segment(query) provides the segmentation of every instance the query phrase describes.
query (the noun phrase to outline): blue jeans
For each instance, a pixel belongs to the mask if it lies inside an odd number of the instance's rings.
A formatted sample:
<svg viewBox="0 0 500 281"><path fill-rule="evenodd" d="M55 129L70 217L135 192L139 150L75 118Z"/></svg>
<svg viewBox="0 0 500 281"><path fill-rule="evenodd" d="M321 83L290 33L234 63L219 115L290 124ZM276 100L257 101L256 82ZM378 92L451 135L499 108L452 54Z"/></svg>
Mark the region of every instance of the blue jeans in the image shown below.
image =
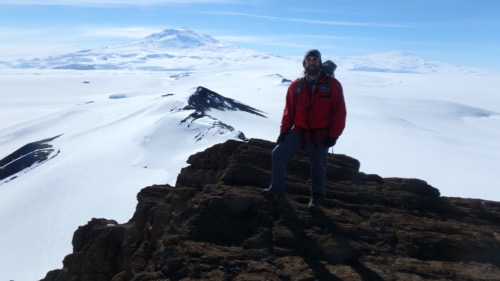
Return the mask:
<svg viewBox="0 0 500 281"><path fill-rule="evenodd" d="M285 191L285 182L286 170L289 160L301 150L302 146L301 139L299 135L293 131L289 131L284 141L275 147L272 152L272 178L270 191L273 193L280 193ZM323 139L318 139L315 144L314 141L305 141L305 150L309 160L311 168L312 185L311 190L311 195L323 197L325 196L324 184L326 179L326 169L327 165L326 157L329 149L323 144Z"/></svg>

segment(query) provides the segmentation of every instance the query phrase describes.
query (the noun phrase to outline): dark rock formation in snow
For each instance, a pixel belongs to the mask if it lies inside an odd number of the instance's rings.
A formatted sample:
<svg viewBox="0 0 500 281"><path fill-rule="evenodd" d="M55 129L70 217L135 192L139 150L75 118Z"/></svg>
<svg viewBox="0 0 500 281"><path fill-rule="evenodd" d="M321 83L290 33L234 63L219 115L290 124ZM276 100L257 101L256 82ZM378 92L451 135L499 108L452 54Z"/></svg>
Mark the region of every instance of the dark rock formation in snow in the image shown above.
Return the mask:
<svg viewBox="0 0 500 281"><path fill-rule="evenodd" d="M56 156L59 152L55 152L55 148L49 143L60 136L60 135L54 137L30 143L23 146L7 156L0 160L0 180L2 180L11 177L8 181L14 179L16 174L24 170L27 170L37 166L49 159Z"/></svg>
<svg viewBox="0 0 500 281"><path fill-rule="evenodd" d="M222 121L210 116L209 112L213 110L226 111L240 111L260 116L260 117L267 118L261 111L250 106L241 103L235 100L223 96L200 85L195 92L188 98L188 105L181 109L186 110L193 111L191 114L181 121L181 124L185 123L188 127L197 120L203 118L207 119L212 125L205 131L198 134L195 139L198 141L202 139L209 131L217 131L221 134L235 131L234 127ZM248 140L243 132L238 131L238 139L246 141Z"/></svg>
<svg viewBox="0 0 500 281"><path fill-rule="evenodd" d="M241 103L230 98L225 97L219 94L204 87L199 86L195 93L189 97L188 101L188 105L183 109L188 110L194 109L199 115L205 115L209 111L213 109L218 110L224 111L228 110L235 111L241 111L257 115L262 117L267 118L266 116L262 114L262 111Z"/></svg>
<svg viewBox="0 0 500 281"><path fill-rule="evenodd" d="M73 240L73 252L64 259L63 268L49 272L43 281L80 280L84 281L165 280L277 280L371 280L500 280L500 202L470 199L441 197L437 189L418 179L384 178L359 172L360 162L345 155L329 155L328 163L327 197L320 212L311 213L307 208L309 197L309 165L305 155L298 155L289 164L287 193L276 200L265 200L260 193L270 182L270 155L274 143L253 139L247 142L231 140L191 156L188 161L190 165L181 171L175 187L162 185L146 187L137 194L138 203L135 213L129 222L121 224L105 219L93 219L76 231Z"/></svg>

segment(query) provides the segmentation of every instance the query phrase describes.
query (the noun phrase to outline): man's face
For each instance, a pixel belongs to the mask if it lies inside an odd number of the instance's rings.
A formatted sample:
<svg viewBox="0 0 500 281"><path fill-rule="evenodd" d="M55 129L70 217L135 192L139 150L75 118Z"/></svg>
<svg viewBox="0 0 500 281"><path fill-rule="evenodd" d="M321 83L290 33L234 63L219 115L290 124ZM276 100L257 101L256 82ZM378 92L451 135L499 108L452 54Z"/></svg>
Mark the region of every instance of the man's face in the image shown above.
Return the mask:
<svg viewBox="0 0 500 281"><path fill-rule="evenodd" d="M306 58L304 62L304 66L305 70L308 75L314 76L318 74L320 70L320 60L318 57L310 56Z"/></svg>

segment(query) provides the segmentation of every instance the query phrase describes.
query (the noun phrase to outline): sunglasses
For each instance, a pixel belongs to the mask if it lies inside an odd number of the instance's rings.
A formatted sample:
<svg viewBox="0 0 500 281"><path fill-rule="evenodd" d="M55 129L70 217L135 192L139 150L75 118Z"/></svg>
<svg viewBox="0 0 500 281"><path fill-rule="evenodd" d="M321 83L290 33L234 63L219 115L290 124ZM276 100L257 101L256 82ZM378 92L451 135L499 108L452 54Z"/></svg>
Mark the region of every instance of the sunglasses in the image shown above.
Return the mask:
<svg viewBox="0 0 500 281"><path fill-rule="evenodd" d="M318 62L320 60L319 57L307 57L305 60L308 62Z"/></svg>

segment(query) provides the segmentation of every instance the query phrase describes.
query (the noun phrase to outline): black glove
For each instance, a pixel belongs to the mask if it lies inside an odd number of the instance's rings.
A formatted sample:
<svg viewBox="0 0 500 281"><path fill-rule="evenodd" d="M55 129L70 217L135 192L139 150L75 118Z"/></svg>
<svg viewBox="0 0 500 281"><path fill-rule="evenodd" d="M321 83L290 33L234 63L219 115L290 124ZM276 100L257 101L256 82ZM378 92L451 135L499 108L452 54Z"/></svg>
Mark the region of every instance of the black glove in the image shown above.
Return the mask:
<svg viewBox="0 0 500 281"><path fill-rule="evenodd" d="M280 143L284 142L285 139L287 135L286 133L281 133L283 134L280 134L276 142L279 144Z"/></svg>
<svg viewBox="0 0 500 281"><path fill-rule="evenodd" d="M333 137L329 136L325 138L324 143L325 147L331 147L335 145L338 138L339 137Z"/></svg>

